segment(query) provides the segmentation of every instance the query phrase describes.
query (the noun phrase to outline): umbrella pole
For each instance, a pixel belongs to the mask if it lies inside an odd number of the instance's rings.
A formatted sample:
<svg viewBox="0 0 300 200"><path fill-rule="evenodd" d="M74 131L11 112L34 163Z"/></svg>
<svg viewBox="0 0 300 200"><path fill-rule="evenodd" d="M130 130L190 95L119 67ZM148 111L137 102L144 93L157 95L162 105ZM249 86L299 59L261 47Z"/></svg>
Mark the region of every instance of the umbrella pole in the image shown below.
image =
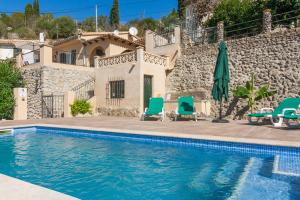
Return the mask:
<svg viewBox="0 0 300 200"><path fill-rule="evenodd" d="M222 105L223 101L222 103L222 97L220 101L219 115L219 120L222 120Z"/></svg>
<svg viewBox="0 0 300 200"><path fill-rule="evenodd" d="M219 117L211 121L214 123L229 123L229 121L225 119L222 119L222 110L223 104L223 100L221 97L220 104L219 113Z"/></svg>

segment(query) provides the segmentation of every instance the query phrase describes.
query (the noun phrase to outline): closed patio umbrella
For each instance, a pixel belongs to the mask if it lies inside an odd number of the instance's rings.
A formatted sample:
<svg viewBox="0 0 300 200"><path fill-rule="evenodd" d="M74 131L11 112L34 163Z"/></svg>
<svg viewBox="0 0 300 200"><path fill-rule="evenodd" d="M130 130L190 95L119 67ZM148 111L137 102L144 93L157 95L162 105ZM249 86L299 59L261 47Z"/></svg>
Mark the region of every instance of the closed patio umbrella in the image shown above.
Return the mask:
<svg viewBox="0 0 300 200"><path fill-rule="evenodd" d="M212 95L214 100L220 102L219 118L212 121L215 122L219 122L223 123L228 122L227 120L223 120L222 117L222 105L223 99L228 100L228 94L229 74L229 69L227 51L227 47L224 41L222 41L219 46L219 51L215 68L214 75L214 83L212 91Z"/></svg>

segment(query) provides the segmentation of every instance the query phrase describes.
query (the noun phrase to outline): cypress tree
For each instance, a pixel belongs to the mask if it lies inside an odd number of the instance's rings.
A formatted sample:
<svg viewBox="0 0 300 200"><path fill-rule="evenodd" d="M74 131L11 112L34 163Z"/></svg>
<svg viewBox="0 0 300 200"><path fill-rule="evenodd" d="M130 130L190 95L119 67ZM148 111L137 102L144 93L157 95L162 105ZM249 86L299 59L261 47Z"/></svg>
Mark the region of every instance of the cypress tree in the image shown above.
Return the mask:
<svg viewBox="0 0 300 200"><path fill-rule="evenodd" d="M33 13L33 8L31 4L27 4L25 8L25 25L27 26L31 24Z"/></svg>
<svg viewBox="0 0 300 200"><path fill-rule="evenodd" d="M25 14L26 18L30 18L33 14L33 9L31 4L27 4L25 8Z"/></svg>
<svg viewBox="0 0 300 200"><path fill-rule="evenodd" d="M39 16L40 15L39 6L39 0L34 0L33 5L33 13L35 16Z"/></svg>
<svg viewBox="0 0 300 200"><path fill-rule="evenodd" d="M117 28L119 25L120 20L119 13L119 2L118 0L114 0L113 3L110 13L110 23L113 28Z"/></svg>
<svg viewBox="0 0 300 200"><path fill-rule="evenodd" d="M184 2L184 0L178 0L178 14L180 19L184 19L185 18L185 14L186 6Z"/></svg>

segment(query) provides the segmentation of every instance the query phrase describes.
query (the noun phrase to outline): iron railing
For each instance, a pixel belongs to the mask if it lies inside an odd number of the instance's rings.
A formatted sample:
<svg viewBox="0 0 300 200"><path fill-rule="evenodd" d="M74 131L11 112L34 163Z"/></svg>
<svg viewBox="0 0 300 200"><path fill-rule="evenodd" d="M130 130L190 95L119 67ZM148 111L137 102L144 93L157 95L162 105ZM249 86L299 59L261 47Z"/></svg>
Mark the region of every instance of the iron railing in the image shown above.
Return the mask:
<svg viewBox="0 0 300 200"><path fill-rule="evenodd" d="M73 92L75 92L75 98L78 100L88 100L94 97L95 83L95 79L90 79L80 84L72 89Z"/></svg>
<svg viewBox="0 0 300 200"><path fill-rule="evenodd" d="M42 118L60 118L64 116L64 95L55 95L51 94L53 95L43 95L42 98Z"/></svg>
<svg viewBox="0 0 300 200"><path fill-rule="evenodd" d="M174 28L173 30L164 32L162 33L155 33L154 36L154 43L156 48L159 47L168 45L173 44L176 42Z"/></svg>
<svg viewBox="0 0 300 200"><path fill-rule="evenodd" d="M300 9L296 10L290 11L289 12L281 13L274 15L272 15L272 28L273 30L277 28L293 28L300 27Z"/></svg>
<svg viewBox="0 0 300 200"><path fill-rule="evenodd" d="M208 28L199 28L195 30L191 30L187 31L187 34L194 43L199 44L206 44L215 43L217 39L217 36L216 27L210 27Z"/></svg>
<svg viewBox="0 0 300 200"><path fill-rule="evenodd" d="M263 23L263 18L261 17L256 19L255 19L244 22L228 25L224 27L224 36L225 40L236 39L254 36L259 34L262 33Z"/></svg>

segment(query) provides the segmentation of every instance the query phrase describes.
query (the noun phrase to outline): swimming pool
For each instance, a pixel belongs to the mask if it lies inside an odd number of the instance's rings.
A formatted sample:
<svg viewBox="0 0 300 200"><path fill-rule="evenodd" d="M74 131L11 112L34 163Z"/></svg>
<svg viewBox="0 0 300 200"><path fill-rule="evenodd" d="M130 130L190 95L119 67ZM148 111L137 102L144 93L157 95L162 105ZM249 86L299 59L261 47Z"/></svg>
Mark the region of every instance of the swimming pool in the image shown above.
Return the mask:
<svg viewBox="0 0 300 200"><path fill-rule="evenodd" d="M83 199L204 199L270 199L300 199L300 150L296 148L256 145L189 139L185 139L103 132L71 129L42 127L16 128L12 136L0 136L0 173Z"/></svg>

